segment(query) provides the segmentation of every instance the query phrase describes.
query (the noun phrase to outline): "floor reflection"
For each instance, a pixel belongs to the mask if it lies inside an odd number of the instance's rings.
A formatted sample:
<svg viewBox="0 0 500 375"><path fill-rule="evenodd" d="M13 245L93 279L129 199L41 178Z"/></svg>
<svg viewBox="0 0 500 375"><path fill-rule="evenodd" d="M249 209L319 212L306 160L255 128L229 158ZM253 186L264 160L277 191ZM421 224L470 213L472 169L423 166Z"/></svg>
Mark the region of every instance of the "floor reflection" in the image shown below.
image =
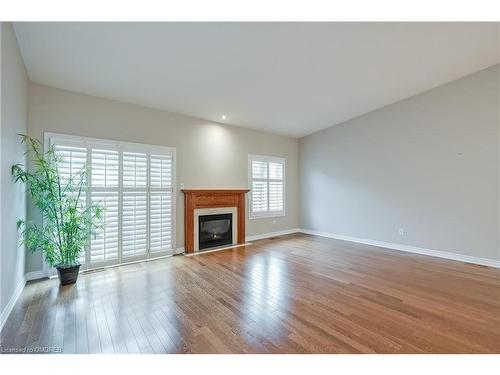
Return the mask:
<svg viewBox="0 0 500 375"><path fill-rule="evenodd" d="M288 272L288 265L281 259L275 257L263 256L259 256L252 259L245 273L243 309L244 313L262 328L279 333L282 329L282 317L286 312L290 304Z"/></svg>

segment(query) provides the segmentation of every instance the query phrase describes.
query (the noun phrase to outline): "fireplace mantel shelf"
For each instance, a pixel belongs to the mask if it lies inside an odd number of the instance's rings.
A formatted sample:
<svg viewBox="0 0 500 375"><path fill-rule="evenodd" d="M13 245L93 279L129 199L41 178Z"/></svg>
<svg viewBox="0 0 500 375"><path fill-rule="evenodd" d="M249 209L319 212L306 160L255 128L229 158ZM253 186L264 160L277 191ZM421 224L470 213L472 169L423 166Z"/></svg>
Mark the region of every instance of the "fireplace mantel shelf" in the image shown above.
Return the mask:
<svg viewBox="0 0 500 375"><path fill-rule="evenodd" d="M250 189L181 189L182 192L187 193L246 193L250 191Z"/></svg>
<svg viewBox="0 0 500 375"><path fill-rule="evenodd" d="M228 189L181 189L185 196L184 209L185 223L185 253L194 253L194 210L200 208L236 207L238 211L237 228L237 243L241 244L245 242L245 194L251 189L236 189L232 188Z"/></svg>

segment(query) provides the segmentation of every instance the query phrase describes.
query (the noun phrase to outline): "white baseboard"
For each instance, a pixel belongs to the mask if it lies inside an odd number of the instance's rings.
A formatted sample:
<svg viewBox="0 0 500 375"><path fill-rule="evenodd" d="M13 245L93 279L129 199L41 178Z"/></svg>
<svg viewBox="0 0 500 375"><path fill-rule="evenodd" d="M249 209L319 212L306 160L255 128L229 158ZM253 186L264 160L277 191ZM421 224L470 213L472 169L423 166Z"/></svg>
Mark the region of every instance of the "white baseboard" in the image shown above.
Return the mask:
<svg viewBox="0 0 500 375"><path fill-rule="evenodd" d="M29 272L26 274L26 279L27 281L36 280L48 277L45 271L41 270L37 271Z"/></svg>
<svg viewBox="0 0 500 375"><path fill-rule="evenodd" d="M21 281L20 281L8 303L2 312L0 316L0 333L3 328L3 327L7 320L13 308L21 294L27 281L25 276L24 275Z"/></svg>
<svg viewBox="0 0 500 375"><path fill-rule="evenodd" d="M380 247L423 255L438 257L461 262L471 263L496 268L500 268L500 261L492 259L470 256L451 252L427 249L408 245L391 243L383 241L365 239L341 235L337 234L306 229L300 229L300 232L313 235L341 240L358 243Z"/></svg>
<svg viewBox="0 0 500 375"><path fill-rule="evenodd" d="M264 239L278 236L290 234L297 233L301 231L299 228L293 228L293 229L271 232L255 235L250 236L246 236L245 240L248 242Z"/></svg>

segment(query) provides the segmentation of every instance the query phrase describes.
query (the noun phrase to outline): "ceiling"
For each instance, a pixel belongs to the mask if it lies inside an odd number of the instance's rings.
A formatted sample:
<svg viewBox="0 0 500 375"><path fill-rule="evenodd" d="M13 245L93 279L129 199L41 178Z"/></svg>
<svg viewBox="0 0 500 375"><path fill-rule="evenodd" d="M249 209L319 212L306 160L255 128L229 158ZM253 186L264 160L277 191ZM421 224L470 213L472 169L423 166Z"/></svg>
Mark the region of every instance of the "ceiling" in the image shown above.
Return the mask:
<svg viewBox="0 0 500 375"><path fill-rule="evenodd" d="M297 137L301 137L459 78L500 62L498 28L496 23L15 23L15 31L30 79L35 82L59 88L175 112L213 121L262 130Z"/></svg>

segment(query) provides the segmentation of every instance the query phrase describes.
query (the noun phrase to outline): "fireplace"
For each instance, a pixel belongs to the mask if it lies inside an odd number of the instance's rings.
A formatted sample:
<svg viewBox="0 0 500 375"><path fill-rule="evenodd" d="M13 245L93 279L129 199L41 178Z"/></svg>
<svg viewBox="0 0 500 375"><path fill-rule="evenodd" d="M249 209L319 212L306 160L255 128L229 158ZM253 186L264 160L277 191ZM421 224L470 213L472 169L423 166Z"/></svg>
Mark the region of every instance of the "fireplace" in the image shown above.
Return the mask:
<svg viewBox="0 0 500 375"><path fill-rule="evenodd" d="M246 189L182 189L185 196L184 205L185 251L188 254L209 249L206 247L200 247L200 217L207 216L227 214L231 215L231 236L224 245L236 245L245 243L245 194L250 190ZM205 224L205 227L210 234L211 226L223 224L217 223ZM218 247L223 245L215 244L212 242L211 246ZM212 238L212 240L218 240L219 238ZM218 234L212 237L218 237Z"/></svg>
<svg viewBox="0 0 500 375"><path fill-rule="evenodd" d="M198 228L199 250L227 245L231 245L233 243L232 232L232 215L231 213L224 214L202 215L198 216Z"/></svg>

